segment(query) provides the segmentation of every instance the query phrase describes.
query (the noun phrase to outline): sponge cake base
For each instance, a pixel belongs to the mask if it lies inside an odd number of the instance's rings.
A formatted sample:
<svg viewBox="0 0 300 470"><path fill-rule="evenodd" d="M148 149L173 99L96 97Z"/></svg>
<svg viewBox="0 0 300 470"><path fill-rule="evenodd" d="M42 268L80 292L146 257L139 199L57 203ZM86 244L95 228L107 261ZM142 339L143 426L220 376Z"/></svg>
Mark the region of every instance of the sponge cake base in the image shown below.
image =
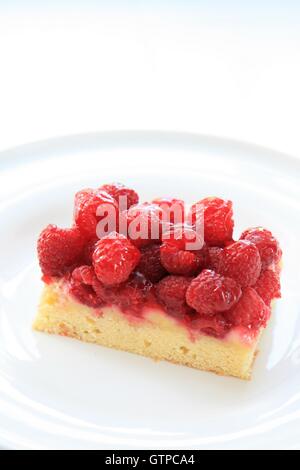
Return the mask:
<svg viewBox="0 0 300 470"><path fill-rule="evenodd" d="M223 339L219 339L203 334L191 335L190 331L162 310L149 309L143 319L137 319L121 312L119 308L114 306L107 306L98 311L74 300L59 281L45 286L39 307L38 313L33 325L34 330L66 336L89 342L146 356L158 360L164 360L223 375L232 376L247 380L251 378L252 368L260 335L250 341L243 341L238 333L232 332Z"/></svg>

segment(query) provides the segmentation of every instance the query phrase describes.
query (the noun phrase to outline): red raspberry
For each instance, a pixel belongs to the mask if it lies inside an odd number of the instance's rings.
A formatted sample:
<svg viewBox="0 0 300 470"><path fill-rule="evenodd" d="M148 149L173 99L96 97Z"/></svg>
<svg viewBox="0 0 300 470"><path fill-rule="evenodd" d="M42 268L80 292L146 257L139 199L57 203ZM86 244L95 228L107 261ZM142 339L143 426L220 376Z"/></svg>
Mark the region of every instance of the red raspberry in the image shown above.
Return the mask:
<svg viewBox="0 0 300 470"><path fill-rule="evenodd" d="M80 302L91 307L95 308L100 307L103 303L103 296L99 296L100 288L96 292L95 286L100 286L100 284L96 277L94 270L91 266L82 266L75 269L72 273L69 283L69 290L72 295Z"/></svg>
<svg viewBox="0 0 300 470"><path fill-rule="evenodd" d="M197 314L195 317L193 317L190 323L192 329L195 329L210 336L213 336L219 338L223 338L229 330L232 324L227 320L223 314L219 313L213 316L209 316Z"/></svg>
<svg viewBox="0 0 300 470"><path fill-rule="evenodd" d="M97 277L104 285L109 286L116 285L126 281L139 262L140 258L140 251L127 239L122 235L114 232L109 235L104 237L96 243L93 255L93 263L95 271Z"/></svg>
<svg viewBox="0 0 300 470"><path fill-rule="evenodd" d="M199 220L200 224L204 216L204 240L210 245L223 246L225 242L231 240L232 238L234 223L233 219L232 202L215 197L210 197L201 200L192 206L190 212L189 216L193 225Z"/></svg>
<svg viewBox="0 0 300 470"><path fill-rule="evenodd" d="M251 228L244 231L239 239L244 239L249 241L253 243L257 248L259 252L261 257L262 267L263 270L267 269L271 264L276 263L280 260L282 254L278 242L272 234L271 232L261 227L257 227L255 228Z"/></svg>
<svg viewBox="0 0 300 470"><path fill-rule="evenodd" d="M136 269L152 282L156 283L164 277L167 273L161 263L160 256L160 245L151 245L141 249L141 256L140 261Z"/></svg>
<svg viewBox="0 0 300 470"><path fill-rule="evenodd" d="M180 276L169 275L162 279L156 286L156 294L158 299L166 309L169 314L178 317L183 317L188 314L192 312L192 311L186 303L186 292L191 282L191 278Z"/></svg>
<svg viewBox="0 0 300 470"><path fill-rule="evenodd" d="M268 320L270 316L270 311L269 307L267 307L262 299L254 289L250 287L244 288L243 294L238 303L229 311L226 314L227 319L235 326L243 326L248 328L257 330L261 327L265 327Z"/></svg>
<svg viewBox="0 0 300 470"><path fill-rule="evenodd" d="M127 207L125 204L125 207L120 207L120 210L124 210L128 209L132 206L138 204L139 200L139 197L137 193L132 189L131 189L120 183L111 183L113 184L108 184L101 186L100 190L104 190L105 191L115 199L119 206L119 197L122 196L126 196L127 198Z"/></svg>
<svg viewBox="0 0 300 470"><path fill-rule="evenodd" d="M69 229L61 229L54 225L48 225L41 233L38 239L37 247L39 262L42 271L45 276L61 276L69 270L79 259L83 249L84 244L84 240L80 232L76 227Z"/></svg>
<svg viewBox="0 0 300 470"><path fill-rule="evenodd" d="M106 288L105 297L107 303L118 305L122 310L131 314L141 315L141 311L143 306L147 300L152 288L152 283L145 278L141 273L134 272L127 281L123 284L117 287Z"/></svg>
<svg viewBox="0 0 300 470"><path fill-rule="evenodd" d="M93 267L86 265L82 265L82 266L75 268L72 272L71 277L74 281L82 283L86 285L90 285L92 286L95 280L96 282L97 278Z"/></svg>
<svg viewBox="0 0 300 470"><path fill-rule="evenodd" d="M220 275L211 270L204 269L190 284L186 294L186 298L187 304L201 314L211 316L218 312L222 312L228 310L234 306L241 296L242 292L240 287L235 280Z"/></svg>
<svg viewBox="0 0 300 470"><path fill-rule="evenodd" d="M171 198L157 198L152 201L152 204L156 204L163 210L164 214L164 222L172 224L183 224L184 220L184 201L179 199Z"/></svg>
<svg viewBox="0 0 300 470"><path fill-rule="evenodd" d="M188 250L197 251L202 249L204 244L203 237L195 231L193 227L185 224L178 224L172 226L167 230L163 232L162 237L162 241L171 244L181 250Z"/></svg>
<svg viewBox="0 0 300 470"><path fill-rule="evenodd" d="M204 267L207 261L207 248L203 245L203 241L190 226L174 226L169 232L165 232L162 237L163 242L160 248L161 262L168 272L172 274L187 275L193 275L200 271L200 269ZM197 245L201 248L190 251L185 248L194 246L197 249Z"/></svg>
<svg viewBox="0 0 300 470"><path fill-rule="evenodd" d="M86 242L83 250L82 257L82 264L91 266L92 264L92 259L93 253L95 249L95 246L96 242L100 239L96 238L98 239L93 239Z"/></svg>
<svg viewBox="0 0 300 470"><path fill-rule="evenodd" d="M162 215L163 213L159 206L154 204L144 203L132 207L127 211L124 212L122 216L126 218L126 223L128 232L128 236L134 245L140 248L141 247L147 246L159 241L162 233Z"/></svg>
<svg viewBox="0 0 300 470"><path fill-rule="evenodd" d="M97 236L96 231L98 222L102 219L102 217L97 216L97 210L102 207L105 211L103 217L107 214L112 214L112 223L115 230L118 226L118 206L116 202L107 192L100 190L84 189L84 190L77 192L75 196L75 200L74 219L76 224L87 239L93 239Z"/></svg>
<svg viewBox="0 0 300 470"><path fill-rule="evenodd" d="M254 287L254 288L263 300L266 305L270 306L273 299L281 297L280 286L280 280L279 273L269 269L263 271Z"/></svg>
<svg viewBox="0 0 300 470"><path fill-rule="evenodd" d="M176 246L166 242L164 242L160 248L161 263L168 272L173 274L188 275L192 275L198 273L202 266L202 257L197 256L196 252L181 250L179 250Z"/></svg>
<svg viewBox="0 0 300 470"><path fill-rule="evenodd" d="M223 249L219 247L208 247L208 266L207 264L208 269L211 269L215 271L218 271L219 263L222 251L223 251Z"/></svg>
<svg viewBox="0 0 300 470"><path fill-rule="evenodd" d="M256 283L261 271L261 261L258 249L256 247L253 243L245 240L242 240L235 242L223 249L220 258L218 272L223 275L234 279L243 287L252 286Z"/></svg>

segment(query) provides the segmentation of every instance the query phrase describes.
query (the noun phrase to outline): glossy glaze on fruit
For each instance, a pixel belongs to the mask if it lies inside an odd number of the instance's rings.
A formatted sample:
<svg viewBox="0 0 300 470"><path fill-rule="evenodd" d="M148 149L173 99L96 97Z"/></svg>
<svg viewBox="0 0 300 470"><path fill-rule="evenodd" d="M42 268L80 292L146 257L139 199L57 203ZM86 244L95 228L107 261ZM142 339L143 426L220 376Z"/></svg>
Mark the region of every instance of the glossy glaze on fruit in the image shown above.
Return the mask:
<svg viewBox="0 0 300 470"><path fill-rule="evenodd" d="M63 229L49 224L41 233L38 240L38 255L44 282L50 283L61 279L70 294L80 302L100 312L103 306L117 305L126 316L143 320L148 309L157 309L173 317L189 330L221 338L240 328L246 336L253 337L266 325L269 318L271 300L280 297L279 265L281 258L281 250L277 241L270 231L260 227L246 229L237 241L233 237L234 226L232 202L215 197L205 198L192 205L189 211L185 209L183 201L172 198L157 198L150 202L140 203L138 194L132 189L119 183L103 185L97 189L83 189L75 195L74 224L71 228ZM111 208L119 214L115 230L99 239L97 235L97 225L103 218L97 210L103 206ZM199 236L195 229L200 206L204 215L204 239L201 247L195 250L187 248L188 241ZM179 227L174 224L174 214L170 216L166 232L164 222L164 212L175 202L182 208L182 219ZM133 236L132 227L139 224L149 224L145 236ZM151 223L154 218L158 224L157 237L152 236ZM127 228L126 236L121 231L121 226Z"/></svg>

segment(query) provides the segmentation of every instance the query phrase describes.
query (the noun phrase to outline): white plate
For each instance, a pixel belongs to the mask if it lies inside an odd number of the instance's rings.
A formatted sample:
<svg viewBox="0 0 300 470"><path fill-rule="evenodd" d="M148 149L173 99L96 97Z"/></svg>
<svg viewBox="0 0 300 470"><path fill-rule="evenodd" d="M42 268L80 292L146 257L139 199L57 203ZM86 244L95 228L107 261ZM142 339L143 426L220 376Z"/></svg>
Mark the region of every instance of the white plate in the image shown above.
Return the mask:
<svg viewBox="0 0 300 470"><path fill-rule="evenodd" d="M257 147L219 139L184 134L131 132L74 136L20 147L0 154L0 212L1 220L0 243L0 446L17 448L254 448L300 448L300 250L299 246L300 160ZM146 358L79 342L75 340L35 333L31 329L41 288L35 250L36 237L47 223L66 225L71 223L73 193L80 188L118 180L136 187L143 199L166 195L174 195L192 202L206 195L218 195L233 199L235 208L236 236L244 228L255 225L264 225L272 230L280 240L284 251L283 298L278 303L272 322L264 336L256 363L252 382L248 383L165 363L156 363Z"/></svg>

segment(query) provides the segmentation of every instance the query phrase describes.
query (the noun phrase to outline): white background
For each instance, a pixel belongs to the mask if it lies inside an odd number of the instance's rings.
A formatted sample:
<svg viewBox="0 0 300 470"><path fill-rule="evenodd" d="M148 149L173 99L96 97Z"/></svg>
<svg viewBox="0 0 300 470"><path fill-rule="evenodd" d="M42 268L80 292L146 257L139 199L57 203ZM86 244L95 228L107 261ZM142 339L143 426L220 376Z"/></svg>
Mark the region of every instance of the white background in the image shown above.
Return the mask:
<svg viewBox="0 0 300 470"><path fill-rule="evenodd" d="M197 132L248 141L300 156L299 120L300 98L300 10L298 1L236 1L232 0L190 1L68 1L37 2L0 0L0 150L23 143L66 134L117 129L155 129Z"/></svg>

